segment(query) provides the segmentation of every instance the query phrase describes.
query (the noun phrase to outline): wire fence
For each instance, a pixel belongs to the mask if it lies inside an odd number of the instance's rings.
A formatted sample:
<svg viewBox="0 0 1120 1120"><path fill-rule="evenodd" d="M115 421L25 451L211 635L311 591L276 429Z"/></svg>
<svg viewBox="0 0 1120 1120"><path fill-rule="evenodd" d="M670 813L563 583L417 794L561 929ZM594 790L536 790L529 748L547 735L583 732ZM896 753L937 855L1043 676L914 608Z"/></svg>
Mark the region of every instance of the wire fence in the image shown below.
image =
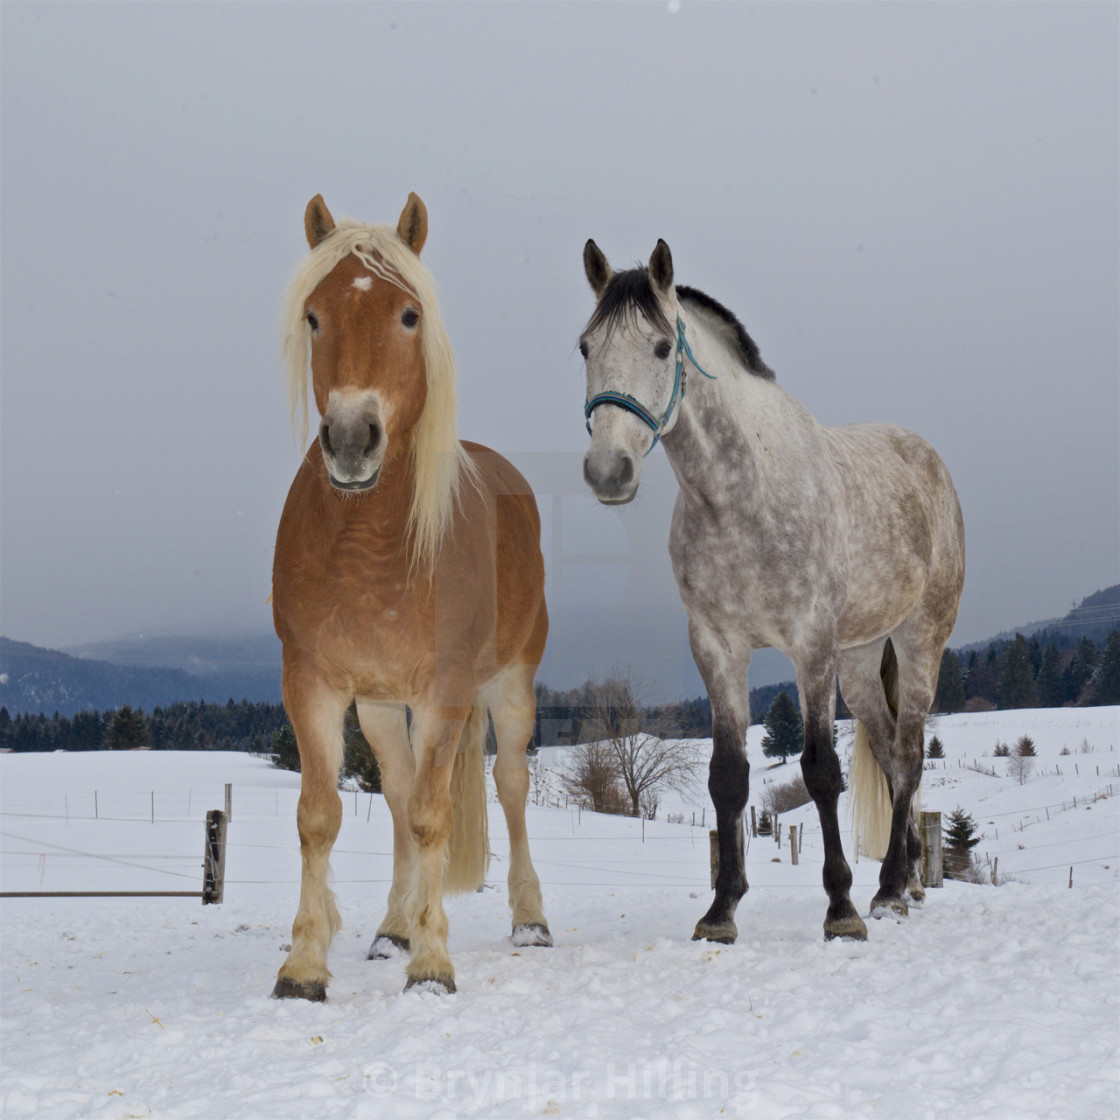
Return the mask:
<svg viewBox="0 0 1120 1120"><path fill-rule="evenodd" d="M154 882L199 881L200 861L195 829L203 817L203 806L221 800L220 786L124 793L86 791L26 799L4 798L0 803L1 879L46 884L48 878L71 878L80 866L119 869L123 877L140 872ZM602 816L575 807L537 816L544 829L531 832L534 861L548 885L600 889L604 886L707 888L708 856L706 813L697 820L654 821ZM232 886L298 886L299 844L295 826L296 788L238 789L234 798L234 821L226 843L232 873L224 880ZM982 855L1003 861L1005 874L1013 877L1091 865L1117 865L1120 860L1120 829L1104 820L1100 827L1071 839L989 848ZM383 863L373 875L361 874L354 861L391 861L392 853L384 844L387 810L378 795L343 791L344 816L352 822L332 852L341 873L334 881L339 884L389 884L392 870ZM1016 836L1050 816L1114 797L1111 782L1094 795L980 816L987 821L1014 819L1012 830ZM784 862L780 881L754 884L751 889L819 888L819 861L809 858L797 866ZM84 843L107 828L108 847L59 843L59 822L77 827ZM1023 867L1016 862L1027 850L1057 854L1062 847L1077 857ZM801 843L820 850L819 826L802 814ZM354 846L355 824L374 824L379 843ZM260 874L262 863L272 865L267 853L276 853L275 867L292 868L278 875ZM498 827L494 834L495 862L501 864L505 831ZM597 847L593 860L566 857L573 854ZM264 823L270 819L285 821L283 835ZM56 838L46 840L36 821L48 827ZM851 853L852 836L844 829L845 849ZM147 826L140 832L119 826ZM752 842L766 844L770 838L761 836ZM565 828L546 827L564 820ZM648 861L636 856L644 847ZM135 838L136 850L125 849Z"/></svg>

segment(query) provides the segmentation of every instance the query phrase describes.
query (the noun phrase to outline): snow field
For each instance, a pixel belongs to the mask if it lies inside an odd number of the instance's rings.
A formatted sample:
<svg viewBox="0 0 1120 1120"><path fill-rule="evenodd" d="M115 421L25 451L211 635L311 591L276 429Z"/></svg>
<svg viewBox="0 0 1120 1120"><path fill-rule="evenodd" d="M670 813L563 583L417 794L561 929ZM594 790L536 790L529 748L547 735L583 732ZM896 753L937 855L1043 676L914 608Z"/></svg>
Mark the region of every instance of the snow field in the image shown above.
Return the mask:
<svg viewBox="0 0 1120 1120"><path fill-rule="evenodd" d="M586 1117L1111 1117L1119 1114L1120 798L1092 799L1110 786L1120 795L1120 708L942 717L935 728L949 757L924 780L924 808L970 811L1000 869L1018 880L999 887L947 882L904 922L870 921L867 943L823 942L820 831L811 805L781 818L806 827L799 866L769 838L753 839L746 861L751 890L738 908L739 943L724 947L688 939L709 901L707 828L640 821L529 804L530 838L556 948L514 949L504 886L507 846L500 809L491 805L493 861L484 891L447 900L459 994L403 993L403 959L367 962L364 954L382 915L392 862L389 817L381 797L343 793L344 821L332 866L344 926L332 947L330 999L323 1006L268 999L298 900L297 778L247 756L198 752L0 757L3 890L200 888L203 817L233 783L225 905L206 908L193 899L4 899L0 913L3 952L0 1110L7 1117ZM1019 786L990 751L1026 733L1036 742L1035 775ZM769 769L751 729L752 802L758 805L765 780L787 781L798 773L795 764ZM864 914L877 885L878 863L854 861L853 899ZM560 752L549 750L534 788L555 803ZM694 811L712 821L701 786ZM685 799L661 809L692 814ZM967 769L975 758L999 778Z"/></svg>

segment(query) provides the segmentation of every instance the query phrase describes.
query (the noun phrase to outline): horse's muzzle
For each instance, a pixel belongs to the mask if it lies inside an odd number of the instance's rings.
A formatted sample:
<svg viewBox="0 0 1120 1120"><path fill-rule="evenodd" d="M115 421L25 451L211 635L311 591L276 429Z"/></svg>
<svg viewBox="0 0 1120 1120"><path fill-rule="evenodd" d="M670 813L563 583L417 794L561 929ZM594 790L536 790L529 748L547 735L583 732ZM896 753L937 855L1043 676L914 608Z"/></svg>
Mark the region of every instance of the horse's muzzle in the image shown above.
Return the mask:
<svg viewBox="0 0 1120 1120"><path fill-rule="evenodd" d="M585 455L583 467L584 478L598 500L604 504L621 505L632 501L637 492L640 475L640 463L627 451L611 451L598 454L594 448Z"/></svg>
<svg viewBox="0 0 1120 1120"><path fill-rule="evenodd" d="M320 425L319 441L329 479L333 487L341 491L351 493L372 489L377 483L386 447L385 433L376 399L371 397L337 398L333 395Z"/></svg>

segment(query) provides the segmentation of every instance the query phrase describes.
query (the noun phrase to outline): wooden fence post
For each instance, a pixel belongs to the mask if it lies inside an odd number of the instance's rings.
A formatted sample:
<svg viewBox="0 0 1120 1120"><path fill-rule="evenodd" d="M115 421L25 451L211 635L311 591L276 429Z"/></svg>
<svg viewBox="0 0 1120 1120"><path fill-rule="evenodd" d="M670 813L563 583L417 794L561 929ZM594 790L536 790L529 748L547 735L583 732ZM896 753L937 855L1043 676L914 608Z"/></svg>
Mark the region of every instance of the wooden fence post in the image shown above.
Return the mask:
<svg viewBox="0 0 1120 1120"><path fill-rule="evenodd" d="M718 830L709 830L709 836L710 858L710 872L711 888L715 889L719 868L719 851Z"/></svg>
<svg viewBox="0 0 1120 1120"><path fill-rule="evenodd" d="M204 879L202 897L202 904L222 904L224 895L224 879L226 844L226 834L228 819L225 812L221 810L211 810L207 812L204 863Z"/></svg>
<svg viewBox="0 0 1120 1120"><path fill-rule="evenodd" d="M791 861L793 865L798 865L799 861L798 840L798 831L796 825L790 825L790 831L789 835L791 856Z"/></svg>
<svg viewBox="0 0 1120 1120"><path fill-rule="evenodd" d="M227 823L232 821L232 783L225 783L225 813Z"/></svg>
<svg viewBox="0 0 1120 1120"><path fill-rule="evenodd" d="M941 812L924 812L920 814L920 831L922 847L922 864L921 881L925 887L943 887L943 854L942 845Z"/></svg>
<svg viewBox="0 0 1120 1120"><path fill-rule="evenodd" d="M757 838L758 832L755 807L752 804L750 808L751 820L751 836Z"/></svg>

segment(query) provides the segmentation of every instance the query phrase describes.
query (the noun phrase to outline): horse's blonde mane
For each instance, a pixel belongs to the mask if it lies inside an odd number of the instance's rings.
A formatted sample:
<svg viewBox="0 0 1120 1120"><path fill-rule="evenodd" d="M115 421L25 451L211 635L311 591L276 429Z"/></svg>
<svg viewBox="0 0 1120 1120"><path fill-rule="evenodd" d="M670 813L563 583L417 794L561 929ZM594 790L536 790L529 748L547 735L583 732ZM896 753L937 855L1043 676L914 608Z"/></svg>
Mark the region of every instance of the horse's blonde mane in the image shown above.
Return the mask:
<svg viewBox="0 0 1120 1120"><path fill-rule="evenodd" d="M308 434L308 392L311 334L305 315L305 303L313 291L346 256L355 254L372 273L414 294L421 306L421 346L426 370L427 396L424 410L412 434L413 495L408 524L413 540L412 566L431 569L456 508L462 477L475 478L474 464L461 446L456 433L456 376L454 355L441 318L435 280L415 252L401 240L394 225L371 226L344 220L307 256L288 285L281 314L281 346L293 427L305 447Z"/></svg>

